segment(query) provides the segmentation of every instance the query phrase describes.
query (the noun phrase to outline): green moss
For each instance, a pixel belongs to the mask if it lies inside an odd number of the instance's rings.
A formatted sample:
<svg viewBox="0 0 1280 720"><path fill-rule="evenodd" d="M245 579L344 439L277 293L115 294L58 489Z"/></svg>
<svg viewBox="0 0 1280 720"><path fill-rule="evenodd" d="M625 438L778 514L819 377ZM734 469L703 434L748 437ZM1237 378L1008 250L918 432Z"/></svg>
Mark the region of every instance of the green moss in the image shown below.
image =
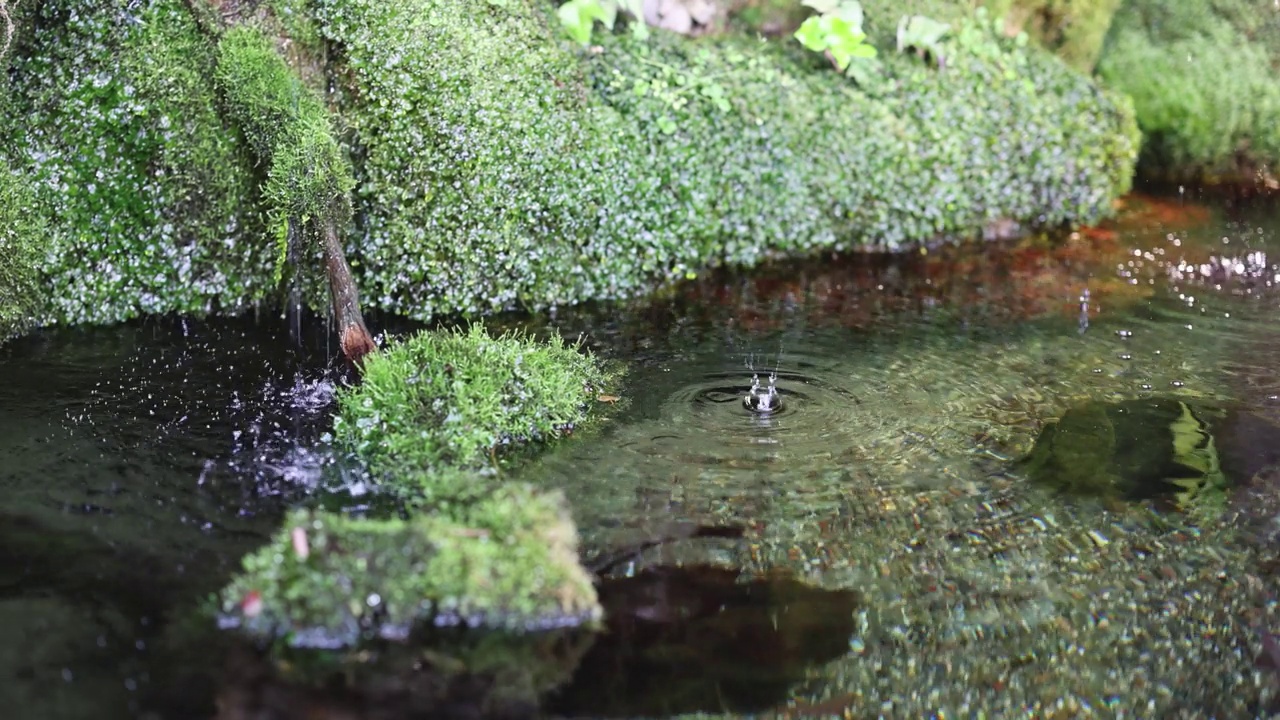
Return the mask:
<svg viewBox="0 0 1280 720"><path fill-rule="evenodd" d="M597 36L604 52L579 55L543 10L529 3L315 0L318 29L335 46L333 76L345 79L341 107L354 132L351 154L358 159L360 239L355 248L367 297L382 308L420 318L518 305L534 308L632 294L720 262L753 264L767 255L877 245L899 248L943 234L967 234L1000 217L1047 224L1096 221L1130 182L1133 125L1124 105L1051 58L1001 43L994 58L960 58L943 74L886 50L886 82L869 95L790 44L729 37L691 41L656 32L648 42Z"/></svg>
<svg viewBox="0 0 1280 720"><path fill-rule="evenodd" d="M1011 35L1023 30L1040 46L1052 52L1078 71L1089 74L1094 68L1121 0L986 0L976 3L969 0L863 0L868 33L887 48L894 45L898 20L905 15L918 14L949 23L958 24L975 19L975 8L981 8L985 21L998 25L1001 33Z"/></svg>
<svg viewBox="0 0 1280 720"><path fill-rule="evenodd" d="M320 100L287 65L270 40L254 27L242 26L226 30L218 44L217 80L231 112L248 139L257 157L269 167L265 192L276 227L290 220L315 228L330 223L342 228L349 219L351 210L349 193L354 186L351 170L331 130L328 112Z"/></svg>
<svg viewBox="0 0 1280 720"><path fill-rule="evenodd" d="M1280 161L1280 83L1273 78L1280 59L1280 20L1271 3L1260 0L1224 0L1217 2L1131 0L1118 13L1098 70L1107 83L1131 95L1145 139L1141 160L1143 172L1158 178L1184 180L1225 178L1251 181L1255 167L1273 167Z"/></svg>
<svg viewBox="0 0 1280 720"><path fill-rule="evenodd" d="M38 281L38 266L43 257L42 245L45 235L38 216L32 209L33 200L25 179L11 171L0 154L0 343L28 328L39 314L46 300Z"/></svg>
<svg viewBox="0 0 1280 720"><path fill-rule="evenodd" d="M559 495L508 485L461 512L450 515L422 515L409 520L352 519L339 514L296 511L268 546L244 558L244 573L221 592L221 612L240 621L252 633L289 635L296 644L348 644L373 635L401 636L417 623L455 624L525 630L595 622L601 613L591 580L577 562L576 532ZM245 599L256 595L261 601L261 611L245 614ZM305 535L305 556L298 553L299 539Z"/></svg>
<svg viewBox="0 0 1280 720"><path fill-rule="evenodd" d="M490 452L501 446L558 437L586 418L586 412L608 378L593 359L555 336L546 344L512 333L492 338L480 324L465 331L422 332L366 358L362 384L340 394L335 436L367 460L375 471L398 471L405 468L431 470L449 467L479 467L487 462Z"/></svg>
<svg viewBox="0 0 1280 720"><path fill-rule="evenodd" d="M148 0L136 3L47 1L35 5L12 55L12 96L4 108L5 143L14 168L30 179L35 214L45 222L47 260L42 270L51 306L46 320L60 322L113 322L144 313L234 311L262 301L271 290L271 250L255 240L263 229L257 213L251 164L234 127L223 120L209 77L214 66L213 49L200 33L181 0Z"/></svg>
<svg viewBox="0 0 1280 720"><path fill-rule="evenodd" d="M986 4L994 16L1003 16L1010 27L1024 30L1044 47L1052 51L1073 67L1083 72L1092 72L1100 55L1107 33L1121 4L1121 0L998 0Z"/></svg>

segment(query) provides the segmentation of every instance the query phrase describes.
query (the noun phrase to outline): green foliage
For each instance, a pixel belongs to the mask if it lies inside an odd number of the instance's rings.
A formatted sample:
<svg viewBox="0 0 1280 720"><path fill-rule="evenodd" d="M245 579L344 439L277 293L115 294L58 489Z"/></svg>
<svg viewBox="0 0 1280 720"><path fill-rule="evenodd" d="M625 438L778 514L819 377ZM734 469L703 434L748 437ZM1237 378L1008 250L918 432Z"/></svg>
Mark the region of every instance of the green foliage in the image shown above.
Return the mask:
<svg viewBox="0 0 1280 720"><path fill-rule="evenodd" d="M350 168L330 128L329 114L319 99L288 66L268 38L255 28L240 25L225 32L218 45L217 81L231 113L246 136L255 154L269 166L264 195L270 207L277 238L276 280L280 278L286 243L279 240L289 218L302 223L334 223L341 228L351 216L350 193L355 184Z"/></svg>
<svg viewBox="0 0 1280 720"><path fill-rule="evenodd" d="M594 622L601 614L592 582L577 561L577 535L560 494L539 492L522 484L502 487L462 512L420 515L408 520L353 519L340 514L301 510L293 513L269 545L243 558L244 571L221 592L220 611L241 621L246 630L264 635L285 635L296 644L350 644L381 633L401 635L416 623L425 621L517 630L531 630ZM261 601L261 612L245 614L243 602L253 594Z"/></svg>
<svg viewBox="0 0 1280 720"><path fill-rule="evenodd" d="M1280 166L1280 83L1274 79L1274 69L1280 61L1280 22L1269 2L1243 0L1159 2L1132 0L1117 14L1098 72L1109 84L1131 95L1145 137L1142 154L1143 171L1167 179L1191 179L1248 174L1253 166Z"/></svg>
<svg viewBox="0 0 1280 720"><path fill-rule="evenodd" d="M250 240L260 233L250 160L239 143L235 128L223 121L209 77L214 55L180 0L145 0L135 3L49 0L35 4L9 58L13 82L0 119L8 157L33 193L32 214L44 222L42 279L50 302L44 322L114 322L144 313L179 312L198 314L217 308L229 312L252 306L270 293L270 250Z"/></svg>
<svg viewBox="0 0 1280 720"><path fill-rule="evenodd" d="M569 0L558 8L557 14L564 28L574 40L584 45L589 43L594 24L598 19L609 31L614 28L619 10L627 12L632 18L630 26L638 39L644 39L649 34L643 18L642 0Z"/></svg>
<svg viewBox="0 0 1280 720"><path fill-rule="evenodd" d="M803 46L812 51L826 54L838 70L855 77L859 70L850 66L856 60L870 60L877 56L876 48L865 42L866 35L862 30L862 5L855 0L802 0L804 4L817 10L819 14L806 19L793 35Z"/></svg>
<svg viewBox="0 0 1280 720"><path fill-rule="evenodd" d="M38 281L38 264L44 258L41 244L45 235L38 214L34 212L32 195L25 183L25 179L11 171L4 159L0 154L0 344L29 327L41 311L46 300Z"/></svg>
<svg viewBox="0 0 1280 720"><path fill-rule="evenodd" d="M897 34L897 46L899 53L914 49L922 53L928 53L938 62L942 62L945 56L943 52L941 43L942 39L950 30L950 25L924 16L916 15L912 16L903 16L899 22Z"/></svg>
<svg viewBox="0 0 1280 720"><path fill-rule="evenodd" d="M982 46L957 48L954 65L942 74L906 57L881 53L880 82L855 87L834 73L815 72L813 55L792 43L768 43L740 37L685 39L658 32L642 43L627 34L598 34L601 51L578 54L576 46L556 44L563 31L553 11L519 0L498 7L486 2L316 0L315 16L320 32L333 44L343 117L352 127L350 155L357 158L359 237L352 246L365 297L383 309L419 318L520 306L535 308L633 294L719 262L751 264L773 255L876 245L895 249L940 235L972 233L998 217L1050 224L1093 221L1109 211L1112 198L1127 187L1135 148L1127 106L1047 56L981 29ZM889 11L883 47L893 47L900 12Z"/></svg>
<svg viewBox="0 0 1280 720"><path fill-rule="evenodd" d="M466 331L422 332L366 358L362 385L341 394L335 428L337 438L367 460L376 472L394 476L449 467L479 468L487 463L491 452L502 446L558 437L583 421L596 395L609 380L593 359L555 336L545 344L515 333L492 338L479 323ZM448 499L453 492L440 492L441 499ZM430 488L411 488L434 493Z"/></svg>
<svg viewBox="0 0 1280 720"><path fill-rule="evenodd" d="M1083 72L1092 72L1100 54L1108 31L1115 15L1122 4L1122 0L998 0L989 3L993 16L1007 16L1013 25L1026 32L1042 46L1052 51L1073 67Z"/></svg>

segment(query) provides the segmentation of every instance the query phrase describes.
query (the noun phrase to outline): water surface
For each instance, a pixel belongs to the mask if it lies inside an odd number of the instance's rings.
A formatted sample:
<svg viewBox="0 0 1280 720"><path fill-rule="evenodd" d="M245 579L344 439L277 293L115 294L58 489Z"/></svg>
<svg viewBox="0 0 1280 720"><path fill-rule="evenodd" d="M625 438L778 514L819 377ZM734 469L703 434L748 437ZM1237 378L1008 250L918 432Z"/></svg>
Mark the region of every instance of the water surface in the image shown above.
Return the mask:
<svg viewBox="0 0 1280 720"><path fill-rule="evenodd" d="M601 558L611 631L600 638L521 641L502 652L527 653L551 670L530 676L454 676L443 657L481 657L474 640L438 636L302 681L203 621L198 604L232 575L242 555L265 542L286 506L302 501L356 509L379 502L361 471L328 446L333 391L345 379L319 322L299 341L276 319L205 322L158 318L115 328L46 331L0 349L0 447L8 461L0 471L0 614L0 700L20 718L381 717L530 715L623 716L695 712L917 717L927 713L1008 715L1255 716L1273 701L1277 673L1258 661L1263 630L1280 627L1276 604L1276 460L1280 399L1275 251L1280 214L1267 205L1212 208L1132 199L1124 222L1053 243L1036 240L774 265L749 273L715 273L638 306L562 310L550 318L500 321L585 337L589 348L630 365L621 403L607 423L507 468L516 477L567 492L589 558ZM1012 460L1029 450L1040 428L1079 403L1145 397L1225 404L1250 421L1218 428L1215 440L1259 474L1240 478L1228 513L1201 524L1148 505L1064 497L1019 475ZM775 374L784 410L760 416L741 404L753 374ZM324 660L292 659L293 670Z"/></svg>

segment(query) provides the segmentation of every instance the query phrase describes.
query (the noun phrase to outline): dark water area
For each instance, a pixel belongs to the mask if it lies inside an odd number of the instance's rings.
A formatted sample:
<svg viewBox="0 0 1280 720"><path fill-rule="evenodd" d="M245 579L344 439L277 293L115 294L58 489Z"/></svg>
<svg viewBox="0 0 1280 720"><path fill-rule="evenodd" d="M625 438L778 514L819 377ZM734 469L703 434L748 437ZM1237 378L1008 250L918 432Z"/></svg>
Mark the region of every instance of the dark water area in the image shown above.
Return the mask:
<svg viewBox="0 0 1280 720"><path fill-rule="evenodd" d="M435 635L361 654L276 656L215 628L200 607L277 528L283 511L302 502L362 512L381 503L369 477L329 445L334 394L350 378L321 319L308 319L299 338L278 318L205 321L159 318L108 328L48 330L0 347L0 679L0 702L12 718L625 717L683 713L884 716L1003 714L1251 717L1265 714L1280 685L1259 658L1265 631L1280 628L1280 522L1280 268L1280 211L1266 202L1204 205L1173 199L1129 198L1119 221L1070 236L766 265L751 272L716 272L643 303L563 309L537 318L505 317L488 323L583 337L586 347L629 366L622 402L604 425L509 464L513 477L567 492L588 559L598 561L608 632L511 638ZM1045 426L1099 402L1109 408L1146 400L1165 408L1194 407L1230 478L1222 512L1206 522L1143 500L1067 496L1019 473L1016 459L1031 451ZM783 409L762 414L743 406L754 376L775 375ZM1149 427L1112 433L1137 445L1176 446L1182 436ZM373 318L374 330L409 330L393 318Z"/></svg>

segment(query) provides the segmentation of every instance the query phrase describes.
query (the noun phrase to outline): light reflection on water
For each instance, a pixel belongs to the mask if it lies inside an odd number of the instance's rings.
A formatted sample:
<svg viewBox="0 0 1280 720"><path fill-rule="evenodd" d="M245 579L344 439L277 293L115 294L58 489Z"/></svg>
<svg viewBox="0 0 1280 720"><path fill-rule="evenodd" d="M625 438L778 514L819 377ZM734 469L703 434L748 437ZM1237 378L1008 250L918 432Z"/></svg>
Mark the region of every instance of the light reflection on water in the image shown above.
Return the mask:
<svg viewBox="0 0 1280 720"><path fill-rule="evenodd" d="M743 528L742 533L686 533L614 565L684 609L704 604L664 565L683 561L764 574L784 569L809 585L857 596L849 622L799 623L810 636L837 628L849 652L817 669L780 661L794 701L856 716L1005 713L1084 702L1113 711L1142 704L1248 717L1266 700L1270 680L1253 667L1261 627L1277 627L1274 528L1280 499L1265 482L1243 490L1237 513L1218 526L1188 527L1181 518L1057 497L1018 478L1009 461L1028 450L1041 425L1080 401L1169 396L1234 403L1266 420L1280 424L1280 346L1273 246L1280 219L1272 208L1232 223L1217 217L1198 226L1138 208L1139 227L1091 230L1054 247L1035 240L894 258L876 257L781 266L746 275L718 275L635 312L561 311L555 321L567 338L584 330L595 351L630 363L625 409L602 429L562 443L511 474L567 491L589 555L605 554L673 527ZM284 333L248 323L147 323L124 328L47 333L0 350L0 440L11 463L1 472L0 577L0 669L21 679L0 694L31 717L131 717L150 707L165 717L206 717L229 650L172 620L227 578L243 553L265 541L284 505L318 493L333 506L368 501L367 478L329 449L325 439L335 383L319 336L302 351L288 350ZM777 371L783 410L763 417L743 407L750 365ZM789 601L770 595L745 605L740 617L786 613ZM705 638L736 637L752 628L718 626L703 613ZM687 649L676 628L654 642L668 654ZM767 645L787 653L788 635L774 633ZM804 607L837 607L827 598L805 596ZM725 677L749 677L749 667L730 663ZM716 576L711 597L735 597ZM646 618L657 607L628 598ZM596 682L605 658L582 677ZM789 580L762 584L795 593Z"/></svg>
<svg viewBox="0 0 1280 720"><path fill-rule="evenodd" d="M1078 402L1166 396L1225 404L1277 425L1277 268L1265 261L1279 223L1274 217L1175 230L1157 227L1075 238L1063 247L1001 246L977 259L945 249L938 260L833 270L784 269L697 290L634 326L621 323L598 345L600 352L639 356L625 391L631 406L600 438L560 445L520 476L567 490L586 543L605 547L669 520L750 527L746 540L668 543L636 555L626 571L675 562L706 562L758 571L787 567L825 588L858 590L868 598L852 652L797 690L801 704L851 694L847 707L856 717L879 711L881 698L894 697L895 714L1013 712L1049 698L1066 708L1109 703L1142 712L1150 696L1163 708L1251 715L1275 690L1253 664L1262 626L1280 627L1275 615L1276 577L1261 568L1275 548L1259 545L1250 513L1265 503L1241 495L1229 517L1201 528L1149 508L1068 499L1029 485L1005 461L1028 452L1039 428ZM750 386L741 357L781 347L777 384L790 410L764 423L730 400ZM1219 438L1236 453L1270 454L1245 438Z"/></svg>

